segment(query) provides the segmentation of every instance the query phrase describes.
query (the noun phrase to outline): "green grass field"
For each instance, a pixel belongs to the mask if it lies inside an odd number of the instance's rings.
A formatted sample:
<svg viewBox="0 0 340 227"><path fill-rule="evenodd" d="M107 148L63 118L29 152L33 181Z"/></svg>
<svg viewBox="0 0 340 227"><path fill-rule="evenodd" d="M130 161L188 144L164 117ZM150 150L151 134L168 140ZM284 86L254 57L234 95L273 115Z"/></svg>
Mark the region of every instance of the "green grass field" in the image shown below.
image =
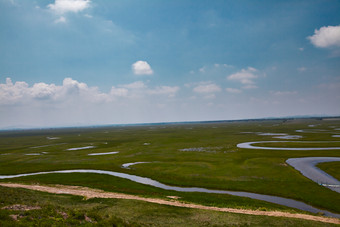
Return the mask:
<svg viewBox="0 0 340 227"><path fill-rule="evenodd" d="M256 141L290 141L258 133L284 133L304 136L297 141L329 141L325 143L274 143L256 144L256 146L291 147L329 147L340 146L340 139L331 136L340 132L334 129L340 128L340 121L310 119L276 120L193 124L169 124L134 126L30 130L0 132L0 175L71 169L96 169L120 172L151 178L168 185L252 192L295 199L336 213L340 213L340 195L306 178L284 162L289 158L319 156L340 157L340 150L300 151L243 149L235 147L238 143ZM43 215L41 219L50 222L50 216L58 217L57 208L69 213L69 221L62 219L55 223L81 224L91 224L83 220L85 213L97 220L97 224L114 223L125 225L164 225L165 220L171 219L171 225L234 225L256 226L271 225L306 225L310 226L311 222L284 218L257 217L248 215L226 214L169 207L142 202L101 199L82 201L80 197L68 196L57 196L17 189L8 189L0 187L1 206L13 203L42 203L43 210L36 210L15 223L28 223L39 224L36 219L44 209L50 209L51 215ZM275 210L304 213L302 211L266 202L233 196L202 193L189 193L169 191L136 183L120 178L96 174L72 173L41 175L2 180L2 182L18 182L28 184L53 184L78 185L110 191L149 197L164 198L170 195L180 196L183 201L222 207ZM320 168L339 179L339 162L319 164ZM0 225L10 224L14 221L8 216L10 211L0 210ZM122 164L132 162L151 162L132 166L130 169L122 168ZM120 151L116 154L97 156L88 156L89 153L113 152ZM95 148L70 151L66 149L95 145ZM82 217L76 218L77 214L71 215L78 210ZM146 210L156 210L147 215ZM295 132L302 129L307 131Z"/></svg>
<svg viewBox="0 0 340 227"><path fill-rule="evenodd" d="M33 206L38 206L42 209L26 211L0 210L0 222L1 226L88 226L96 225L101 226L307 226L335 226L335 225L297 219L236 214L175 207L167 206L132 200L112 199L95 199L85 200L81 197L77 196L63 195L55 195L21 189L1 188L0 206L5 206L13 204L25 204ZM9 215L17 215L19 221L14 221Z"/></svg>

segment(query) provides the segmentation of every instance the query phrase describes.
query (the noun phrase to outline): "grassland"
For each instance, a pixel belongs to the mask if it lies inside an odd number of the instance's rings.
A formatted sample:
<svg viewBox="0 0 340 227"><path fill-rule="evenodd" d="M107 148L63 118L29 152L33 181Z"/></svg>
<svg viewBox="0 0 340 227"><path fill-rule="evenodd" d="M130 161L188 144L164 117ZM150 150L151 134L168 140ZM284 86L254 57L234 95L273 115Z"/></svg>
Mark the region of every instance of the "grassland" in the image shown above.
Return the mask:
<svg viewBox="0 0 340 227"><path fill-rule="evenodd" d="M4 207L14 204L25 204L39 209L25 211L5 209L0 210L0 226L90 226L94 225L101 226L307 226L334 226L336 225L324 223L291 218L287 218L247 215L227 213L212 211L182 208L167 206L132 200L112 199L93 199L85 200L81 197L77 196L63 195L56 195L27 190L21 189L4 188L0 187L1 193L0 205ZM13 216L17 217L18 221L13 220Z"/></svg>
<svg viewBox="0 0 340 227"><path fill-rule="evenodd" d="M295 199L326 210L340 213L340 195L309 180L284 162L287 158L322 156L340 157L340 150L300 151L240 149L235 146L242 142L277 140L267 135L259 135L259 132L268 133L284 133L304 136L298 141L329 141L325 143L279 143L257 144L265 146L312 147L325 147L340 146L339 139L331 136L337 132L334 128L340 128L340 121L306 120L291 120L293 121L279 120L193 124L177 124L113 127L53 129L11 131L0 132L0 175L70 169L97 169L121 172L147 177L169 185L253 192ZM102 207L96 198L86 201L70 196L55 196L64 199L59 206L71 214L74 209L93 214L93 218L98 215L98 222L134 223L139 226L147 223L139 220L148 220L155 219L155 226L163 222L166 217L174 217L174 223L189 223L193 216L202 214L207 222L195 222L198 226L206 223L220 225L226 224L235 225L275 225L298 224L294 221L277 218L251 217L242 215L220 214L216 212L207 212L153 205L140 202L101 199L100 202L106 204L104 209L108 216L103 215L98 207ZM181 201L192 202L211 206L298 212L294 209L256 200L226 195L174 192L140 184L116 177L94 174L72 173L74 174L49 174L10 179L0 181L27 183L77 185L148 197L165 198L170 195L179 196ZM20 203L39 201L38 197L44 197L48 208L55 207L53 195L16 189L7 189L0 187L0 197L3 205L14 202L12 194L30 194L35 200L19 198ZM334 177L339 177L338 163L324 163L319 166ZM153 215L147 214L142 210L137 212L132 206L161 210ZM122 164L132 162L151 162L133 166L129 169L121 168ZM89 153L99 153L120 151L116 154L99 156L88 156ZM87 146L94 146L96 148L70 151L66 149ZM212 222L214 215L220 216L221 222ZM0 211L1 215L8 217L8 212ZM139 213L140 219L135 219L133 213ZM115 210L115 215L110 214L110 210ZM119 208L112 204L120 203ZM295 132L303 128L304 132ZM41 206L45 208L44 201Z"/></svg>
<svg viewBox="0 0 340 227"><path fill-rule="evenodd" d="M340 180L340 163L338 162L331 162L327 163L321 163L317 165L317 167L329 174L335 178L339 180Z"/></svg>

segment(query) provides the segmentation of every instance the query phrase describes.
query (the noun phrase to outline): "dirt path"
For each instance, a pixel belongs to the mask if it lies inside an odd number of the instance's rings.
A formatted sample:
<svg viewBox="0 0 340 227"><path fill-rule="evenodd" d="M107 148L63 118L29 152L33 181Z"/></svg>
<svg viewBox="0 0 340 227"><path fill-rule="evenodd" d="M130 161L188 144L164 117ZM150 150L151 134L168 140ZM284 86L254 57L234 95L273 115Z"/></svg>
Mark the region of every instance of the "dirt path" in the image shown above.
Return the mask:
<svg viewBox="0 0 340 227"><path fill-rule="evenodd" d="M243 209L225 208L213 207L195 204L189 203L185 203L174 200L155 199L151 198L145 198L137 196L124 194L120 193L106 192L101 190L88 188L84 187L74 186L56 185L52 186L30 185L19 184L11 183L0 183L0 186L16 188L22 188L57 194L69 194L74 195L83 196L87 198L106 198L127 199L143 201L147 202L173 206L180 207L193 208L197 209L210 210L243 214L258 215L281 217L296 218L316 221L328 223L340 224L340 219L318 216L309 215L305 214L297 214L278 211L269 211L249 210Z"/></svg>

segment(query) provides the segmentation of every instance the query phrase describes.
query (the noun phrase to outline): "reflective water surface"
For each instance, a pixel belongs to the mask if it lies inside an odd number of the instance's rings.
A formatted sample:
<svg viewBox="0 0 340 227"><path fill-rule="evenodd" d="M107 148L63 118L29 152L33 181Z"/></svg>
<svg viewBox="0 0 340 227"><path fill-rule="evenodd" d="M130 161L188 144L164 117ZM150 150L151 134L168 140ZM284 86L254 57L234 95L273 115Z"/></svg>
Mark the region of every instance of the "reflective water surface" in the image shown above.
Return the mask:
<svg viewBox="0 0 340 227"><path fill-rule="evenodd" d="M104 174L122 178L146 185L148 185L167 190L177 191L184 192L200 192L209 193L226 194L244 197L261 200L290 207L314 213L323 213L327 216L335 217L340 218L340 214L336 214L331 212L313 207L305 203L291 199L274 196L259 194L255 193L235 191L217 190L208 189L204 188L192 187L184 187L170 186L148 178L124 173L109 171L101 170L81 169L76 170L64 170L44 172L28 173L24 174L10 175L1 175L0 179L5 179L21 177L43 174L58 173L91 173Z"/></svg>

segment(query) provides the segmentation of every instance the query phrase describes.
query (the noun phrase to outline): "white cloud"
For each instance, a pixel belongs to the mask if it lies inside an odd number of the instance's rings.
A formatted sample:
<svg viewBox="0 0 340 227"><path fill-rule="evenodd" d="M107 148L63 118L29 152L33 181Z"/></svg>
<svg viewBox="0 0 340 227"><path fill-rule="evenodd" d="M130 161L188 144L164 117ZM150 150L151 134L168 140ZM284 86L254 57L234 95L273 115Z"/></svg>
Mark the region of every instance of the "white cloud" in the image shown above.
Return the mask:
<svg viewBox="0 0 340 227"><path fill-rule="evenodd" d="M129 96L128 95L128 89L124 88L117 88L113 86L112 87L110 91L110 93L112 96L123 97Z"/></svg>
<svg viewBox="0 0 340 227"><path fill-rule="evenodd" d="M148 94L155 95L168 95L170 97L174 97L177 92L178 92L179 88L178 86L161 86L157 87L155 89L151 89L147 91Z"/></svg>
<svg viewBox="0 0 340 227"><path fill-rule="evenodd" d="M61 16L61 17L55 20L54 22L57 23L66 23L67 20L66 19L64 16Z"/></svg>
<svg viewBox="0 0 340 227"><path fill-rule="evenodd" d="M70 78L65 78L60 84L46 83L41 82L30 85L24 81L14 82L8 77L5 82L0 82L0 110L3 121L0 121L0 128L9 127L19 127L23 126L27 127L81 125L102 124L144 122L177 121L173 114L176 109L177 99L173 99L181 88L177 86L147 86L143 82L137 81L129 84L112 86L110 91L104 92L100 91L97 87L91 86Z"/></svg>
<svg viewBox="0 0 340 227"><path fill-rule="evenodd" d="M144 61L138 61L133 64L132 63L132 68L135 75L152 75L153 73L153 69L152 71L150 64L149 66L148 62Z"/></svg>
<svg viewBox="0 0 340 227"><path fill-rule="evenodd" d="M232 74L227 77L228 80L232 80L237 81L245 85L245 89L246 87L251 88L249 87L254 88L255 86L255 82L252 80L258 78L259 77L255 74L257 71L257 69L250 67L246 68L248 69L243 69L240 71L236 73Z"/></svg>
<svg viewBox="0 0 340 227"><path fill-rule="evenodd" d="M57 90L57 86L53 84L39 83L35 83L31 89L31 91L30 93L33 98L42 99L47 99L52 97L56 94Z"/></svg>
<svg viewBox="0 0 340 227"><path fill-rule="evenodd" d="M221 90L221 88L217 85L213 83L208 83L210 84L203 84L196 86L193 90L194 92L199 93L209 93L220 92Z"/></svg>
<svg viewBox="0 0 340 227"><path fill-rule="evenodd" d="M36 83L31 87L25 82L16 82L14 85L9 77L6 80L6 84L0 84L0 104L13 104L26 102L29 103L29 101L41 101L45 100L54 101L66 101L79 98L90 102L107 101L108 95L100 92L97 87L88 87L85 83L81 83L77 81L70 78L65 78L62 85L58 86L54 84Z"/></svg>
<svg viewBox="0 0 340 227"><path fill-rule="evenodd" d="M146 96L154 96L165 95L169 97L174 97L180 88L177 86L158 86L149 88L141 81L137 81L129 84L114 86L112 86L110 91L106 93L101 92L97 87L90 87L85 83L79 82L71 78L64 78L62 85L48 84L42 82L33 84L33 86L29 86L26 82L16 82L14 85L10 78L6 78L6 83L2 84L0 82L0 105L9 104L28 104L33 101L36 102L48 102L71 103L101 103L117 101L120 98L139 99Z"/></svg>
<svg viewBox="0 0 340 227"><path fill-rule="evenodd" d="M233 67L232 65L216 63L215 63L211 65L205 65L200 68L199 67L197 71L196 69L196 72L203 73L211 74L215 73L219 73ZM195 73L195 70L191 70L190 73L193 74Z"/></svg>
<svg viewBox="0 0 340 227"><path fill-rule="evenodd" d="M91 102L95 103L102 102L106 102L111 100L109 94L103 93L99 91L98 87L90 87L85 83L79 82L70 78L65 78L63 81L63 85L61 86L57 86L57 92L55 96L55 99L64 101L67 100L77 100L77 99L81 100L85 102Z"/></svg>
<svg viewBox="0 0 340 227"><path fill-rule="evenodd" d="M87 90L88 88L87 84L83 83L77 81L72 79L73 78L65 78L63 81L63 87L62 85L63 90L67 93L71 93L73 94L78 93L83 90Z"/></svg>
<svg viewBox="0 0 340 227"><path fill-rule="evenodd" d="M146 87L147 86L143 83L145 82L139 81L134 82L129 84L124 85L120 85L120 87L132 89L141 89Z"/></svg>
<svg viewBox="0 0 340 227"><path fill-rule="evenodd" d="M340 47L340 25L336 26L327 26L321 27L319 30L315 28L314 35L307 37L311 42L314 46L322 48L332 47L333 46Z"/></svg>
<svg viewBox="0 0 340 227"><path fill-rule="evenodd" d="M129 84L119 85L118 88L112 87L111 94L115 94L117 96L135 98L139 98L145 95L167 95L170 97L174 97L180 88L177 86L158 86L154 88L148 88L148 87L144 82L140 81L136 81L134 82Z"/></svg>
<svg viewBox="0 0 340 227"><path fill-rule="evenodd" d="M132 83L123 85L119 85L118 87L114 87L114 86L111 88L110 95L114 97L128 97L133 99L134 98L141 98L146 95L166 95L169 97L174 97L179 90L180 88L177 86L157 86L154 88L148 88L146 84L143 84L145 83L141 81L137 81Z"/></svg>
<svg viewBox="0 0 340 227"><path fill-rule="evenodd" d="M25 98L26 97L26 93L28 93L28 84L25 82L16 82L14 85L10 78L6 78L6 83L4 84L0 84L0 104L10 104L15 103Z"/></svg>
<svg viewBox="0 0 340 227"><path fill-rule="evenodd" d="M62 14L65 13L70 12L74 12L76 13L85 10L85 9L90 7L90 0L55 0L55 3L53 4L49 4L47 7L54 11L54 12Z"/></svg>
<svg viewBox="0 0 340 227"><path fill-rule="evenodd" d="M226 88L225 90L230 93L236 93L234 94L240 93L243 91L241 89L233 88Z"/></svg>

